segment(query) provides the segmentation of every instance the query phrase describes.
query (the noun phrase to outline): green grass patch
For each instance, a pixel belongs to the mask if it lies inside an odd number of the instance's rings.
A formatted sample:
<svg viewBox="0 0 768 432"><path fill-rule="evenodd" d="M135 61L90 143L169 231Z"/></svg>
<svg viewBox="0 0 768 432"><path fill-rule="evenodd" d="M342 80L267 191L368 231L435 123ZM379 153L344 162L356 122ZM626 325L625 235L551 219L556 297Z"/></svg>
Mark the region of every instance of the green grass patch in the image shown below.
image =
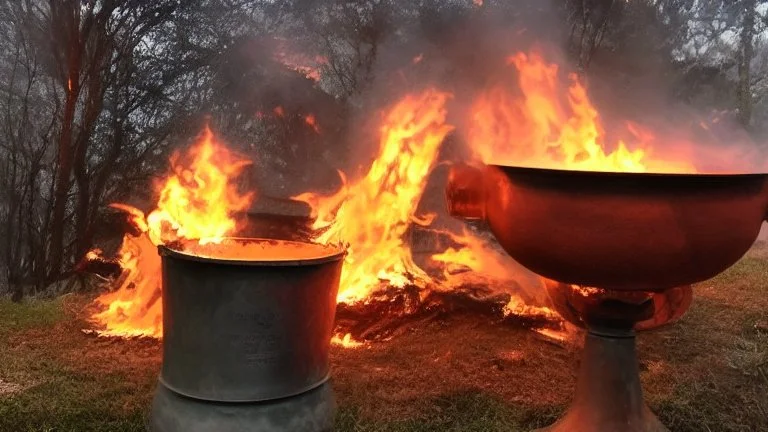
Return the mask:
<svg viewBox="0 0 768 432"><path fill-rule="evenodd" d="M51 325L64 318L63 307L62 309L63 299L48 300L28 299L20 303L15 303L6 298L0 297L0 336L9 333L37 327L46 327Z"/></svg>
<svg viewBox="0 0 768 432"><path fill-rule="evenodd" d="M70 431L74 432L109 431L121 432L144 431L144 409L135 409L127 411L121 407L124 397L132 393L122 383L121 377L92 377L64 372L60 372L57 376L14 396L0 400L0 431L53 431L57 432Z"/></svg>
<svg viewBox="0 0 768 432"><path fill-rule="evenodd" d="M63 297L54 300L28 299L20 303L14 303L6 299L0 299L0 432L32 432L143 431L144 406L140 409L125 409L126 398L136 399L136 389L126 386L126 382L121 375L99 376L73 372L61 364L56 357L57 341L55 337L48 341L23 337L25 332L51 328L66 317Z"/></svg>

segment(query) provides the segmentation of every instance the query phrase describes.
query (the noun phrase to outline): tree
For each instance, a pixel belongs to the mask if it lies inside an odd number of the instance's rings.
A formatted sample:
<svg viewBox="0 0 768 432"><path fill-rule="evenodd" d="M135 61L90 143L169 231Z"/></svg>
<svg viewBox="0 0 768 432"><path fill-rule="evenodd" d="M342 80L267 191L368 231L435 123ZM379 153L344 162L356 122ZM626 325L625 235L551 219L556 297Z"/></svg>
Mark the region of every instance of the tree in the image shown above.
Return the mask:
<svg viewBox="0 0 768 432"><path fill-rule="evenodd" d="M742 125L747 128L751 126L753 114L752 71L752 63L754 59L754 55L755 37L757 33L756 24L758 23L756 10L757 4L757 0L741 0L734 3L739 10L738 12L741 29L739 37L738 54L738 88L739 112L739 119Z"/></svg>
<svg viewBox="0 0 768 432"><path fill-rule="evenodd" d="M2 73L7 83L3 101L5 146L0 149L5 162L2 172L7 192L0 204L0 220L6 228L3 252L8 281L14 286L15 298L21 298L24 286L32 286L36 291L71 272L74 265L92 246L95 225L111 180L119 175L113 165L132 142L126 138L130 125L143 117L137 114L137 106L150 106L149 101L162 96L153 85L129 85L130 78L149 63L138 65L136 59L146 59L146 37L154 28L168 21L180 5L174 1L146 3L138 0L44 1L26 0L22 2L4 1L0 4L0 13L4 19L2 44L7 54L2 59ZM162 78L155 84L164 85Z"/></svg>

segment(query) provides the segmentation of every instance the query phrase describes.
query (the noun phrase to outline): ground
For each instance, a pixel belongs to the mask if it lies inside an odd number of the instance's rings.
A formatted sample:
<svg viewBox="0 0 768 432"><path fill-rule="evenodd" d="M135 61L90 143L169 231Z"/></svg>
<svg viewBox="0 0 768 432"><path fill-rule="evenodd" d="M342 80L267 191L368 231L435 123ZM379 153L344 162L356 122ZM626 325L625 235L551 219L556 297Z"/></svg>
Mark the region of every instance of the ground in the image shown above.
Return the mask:
<svg viewBox="0 0 768 432"><path fill-rule="evenodd" d="M578 355L578 337L573 343L553 344L529 330L505 326L473 316L458 315L420 323L390 340L359 349L332 348L333 384L340 404L336 431L436 431L525 431L551 423L563 411L573 391ZM72 295L53 300L31 300L19 305L0 299L0 431L142 431L161 360L160 345L154 340L122 340L98 338L79 331L87 326L83 313L88 297ZM649 405L672 431L768 431L768 245L758 244L738 264L716 279L696 285L694 305L683 319L662 329L639 336L642 381Z"/></svg>

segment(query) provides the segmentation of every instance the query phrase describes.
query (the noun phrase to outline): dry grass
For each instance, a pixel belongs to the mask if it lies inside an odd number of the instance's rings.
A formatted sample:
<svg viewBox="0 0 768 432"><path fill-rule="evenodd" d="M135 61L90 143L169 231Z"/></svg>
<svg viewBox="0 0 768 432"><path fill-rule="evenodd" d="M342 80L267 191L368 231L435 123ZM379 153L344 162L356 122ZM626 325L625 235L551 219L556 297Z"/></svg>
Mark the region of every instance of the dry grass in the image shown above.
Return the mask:
<svg viewBox="0 0 768 432"><path fill-rule="evenodd" d="M577 348L552 345L528 330L507 328L472 315L455 315L445 319L419 323L392 340L353 350L333 349L334 387L340 402L337 431L521 431L548 424L563 411L574 388ZM85 335L80 330L88 325L82 319L87 298L74 296L52 301L32 301L20 306L0 300L0 431L141 431L160 364L160 344L151 340L114 340ZM640 336L642 380L651 407L673 431L768 431L768 248L759 244L739 263L722 276L696 287L694 306L680 322Z"/></svg>

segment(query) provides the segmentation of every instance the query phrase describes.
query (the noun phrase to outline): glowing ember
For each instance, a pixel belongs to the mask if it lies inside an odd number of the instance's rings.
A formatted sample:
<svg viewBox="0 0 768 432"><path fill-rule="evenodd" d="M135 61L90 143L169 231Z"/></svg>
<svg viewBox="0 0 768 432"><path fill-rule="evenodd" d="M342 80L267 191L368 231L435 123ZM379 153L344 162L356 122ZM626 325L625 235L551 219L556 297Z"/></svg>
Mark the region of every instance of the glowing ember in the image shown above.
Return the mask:
<svg viewBox="0 0 768 432"><path fill-rule="evenodd" d="M344 348L358 348L365 345L363 342L355 341L350 333L348 333L343 336L337 334L332 337L331 343L334 345L340 346Z"/></svg>
<svg viewBox="0 0 768 432"><path fill-rule="evenodd" d="M101 259L103 255L103 251L101 249L95 248L97 249L93 249L86 253L85 260L92 261L99 259Z"/></svg>
<svg viewBox="0 0 768 432"><path fill-rule="evenodd" d="M571 333L567 331L549 329L545 328L540 328L536 329L533 329L535 332L543 336L548 339L561 343L565 343L568 340Z"/></svg>
<svg viewBox="0 0 768 432"><path fill-rule="evenodd" d="M182 254L220 260L262 262L291 262L299 260L313 260L322 259L342 253L339 248L310 243L276 240L228 238L219 243L202 244L196 241L189 241L181 243L181 248L172 247Z"/></svg>
<svg viewBox="0 0 768 432"><path fill-rule="evenodd" d="M253 193L240 194L232 181L250 162L237 157L216 141L210 129L206 128L199 141L188 150L186 154L176 153L171 157L172 174L160 185L157 208L145 217L141 211L123 204L115 204L111 206L127 212L136 226L143 234L138 237L125 235L119 254L119 261L124 271L117 290L103 295L96 299L96 303L104 310L92 317L95 324L102 329L101 334L120 336L149 336L158 337L162 334L161 281L161 262L157 252L157 245L184 239L193 240L202 245L219 243L236 229L235 214L249 207L254 197Z"/></svg>
<svg viewBox="0 0 768 432"><path fill-rule="evenodd" d="M442 141L453 128L446 123L446 104L450 95L431 89L420 94L406 96L389 111L381 128L379 152L366 176L356 183L345 187L334 196L324 197L309 193L294 197L312 205L316 218L315 228L321 231L316 240L323 243L342 241L349 244L346 265L343 270L338 300L345 302L362 301L385 280L390 286L401 287L411 283L422 283L430 278L413 261L410 248L404 241L405 232L412 223L427 224L429 220L417 217L415 212L434 164Z"/></svg>
<svg viewBox="0 0 768 432"><path fill-rule="evenodd" d="M570 287L574 292L579 294L584 297L589 297L602 294L605 294L605 290L599 288L582 286L570 284Z"/></svg>
<svg viewBox="0 0 768 432"><path fill-rule="evenodd" d="M305 123L314 130L315 133L320 134L320 129L316 118L314 114L309 114L304 117L304 119Z"/></svg>
<svg viewBox="0 0 768 432"><path fill-rule="evenodd" d="M274 53L273 59L285 67L301 74L310 80L317 82L321 80L321 68L328 63L328 58L321 56L316 56L312 58L301 53L290 51L286 43L280 43L280 49Z"/></svg>
<svg viewBox="0 0 768 432"><path fill-rule="evenodd" d="M548 168L597 171L640 172L694 172L695 168L686 162L654 159L648 145L654 135L646 131L640 132L639 127L628 126L628 132L637 142L634 150L620 139L610 147L606 145L605 135L599 114L591 102L577 75L571 73L564 84L557 65L547 63L540 54L533 52L529 54L519 53L509 58L508 64L517 69L519 93L500 86L484 93L474 102L468 134L469 145L485 163Z"/></svg>

